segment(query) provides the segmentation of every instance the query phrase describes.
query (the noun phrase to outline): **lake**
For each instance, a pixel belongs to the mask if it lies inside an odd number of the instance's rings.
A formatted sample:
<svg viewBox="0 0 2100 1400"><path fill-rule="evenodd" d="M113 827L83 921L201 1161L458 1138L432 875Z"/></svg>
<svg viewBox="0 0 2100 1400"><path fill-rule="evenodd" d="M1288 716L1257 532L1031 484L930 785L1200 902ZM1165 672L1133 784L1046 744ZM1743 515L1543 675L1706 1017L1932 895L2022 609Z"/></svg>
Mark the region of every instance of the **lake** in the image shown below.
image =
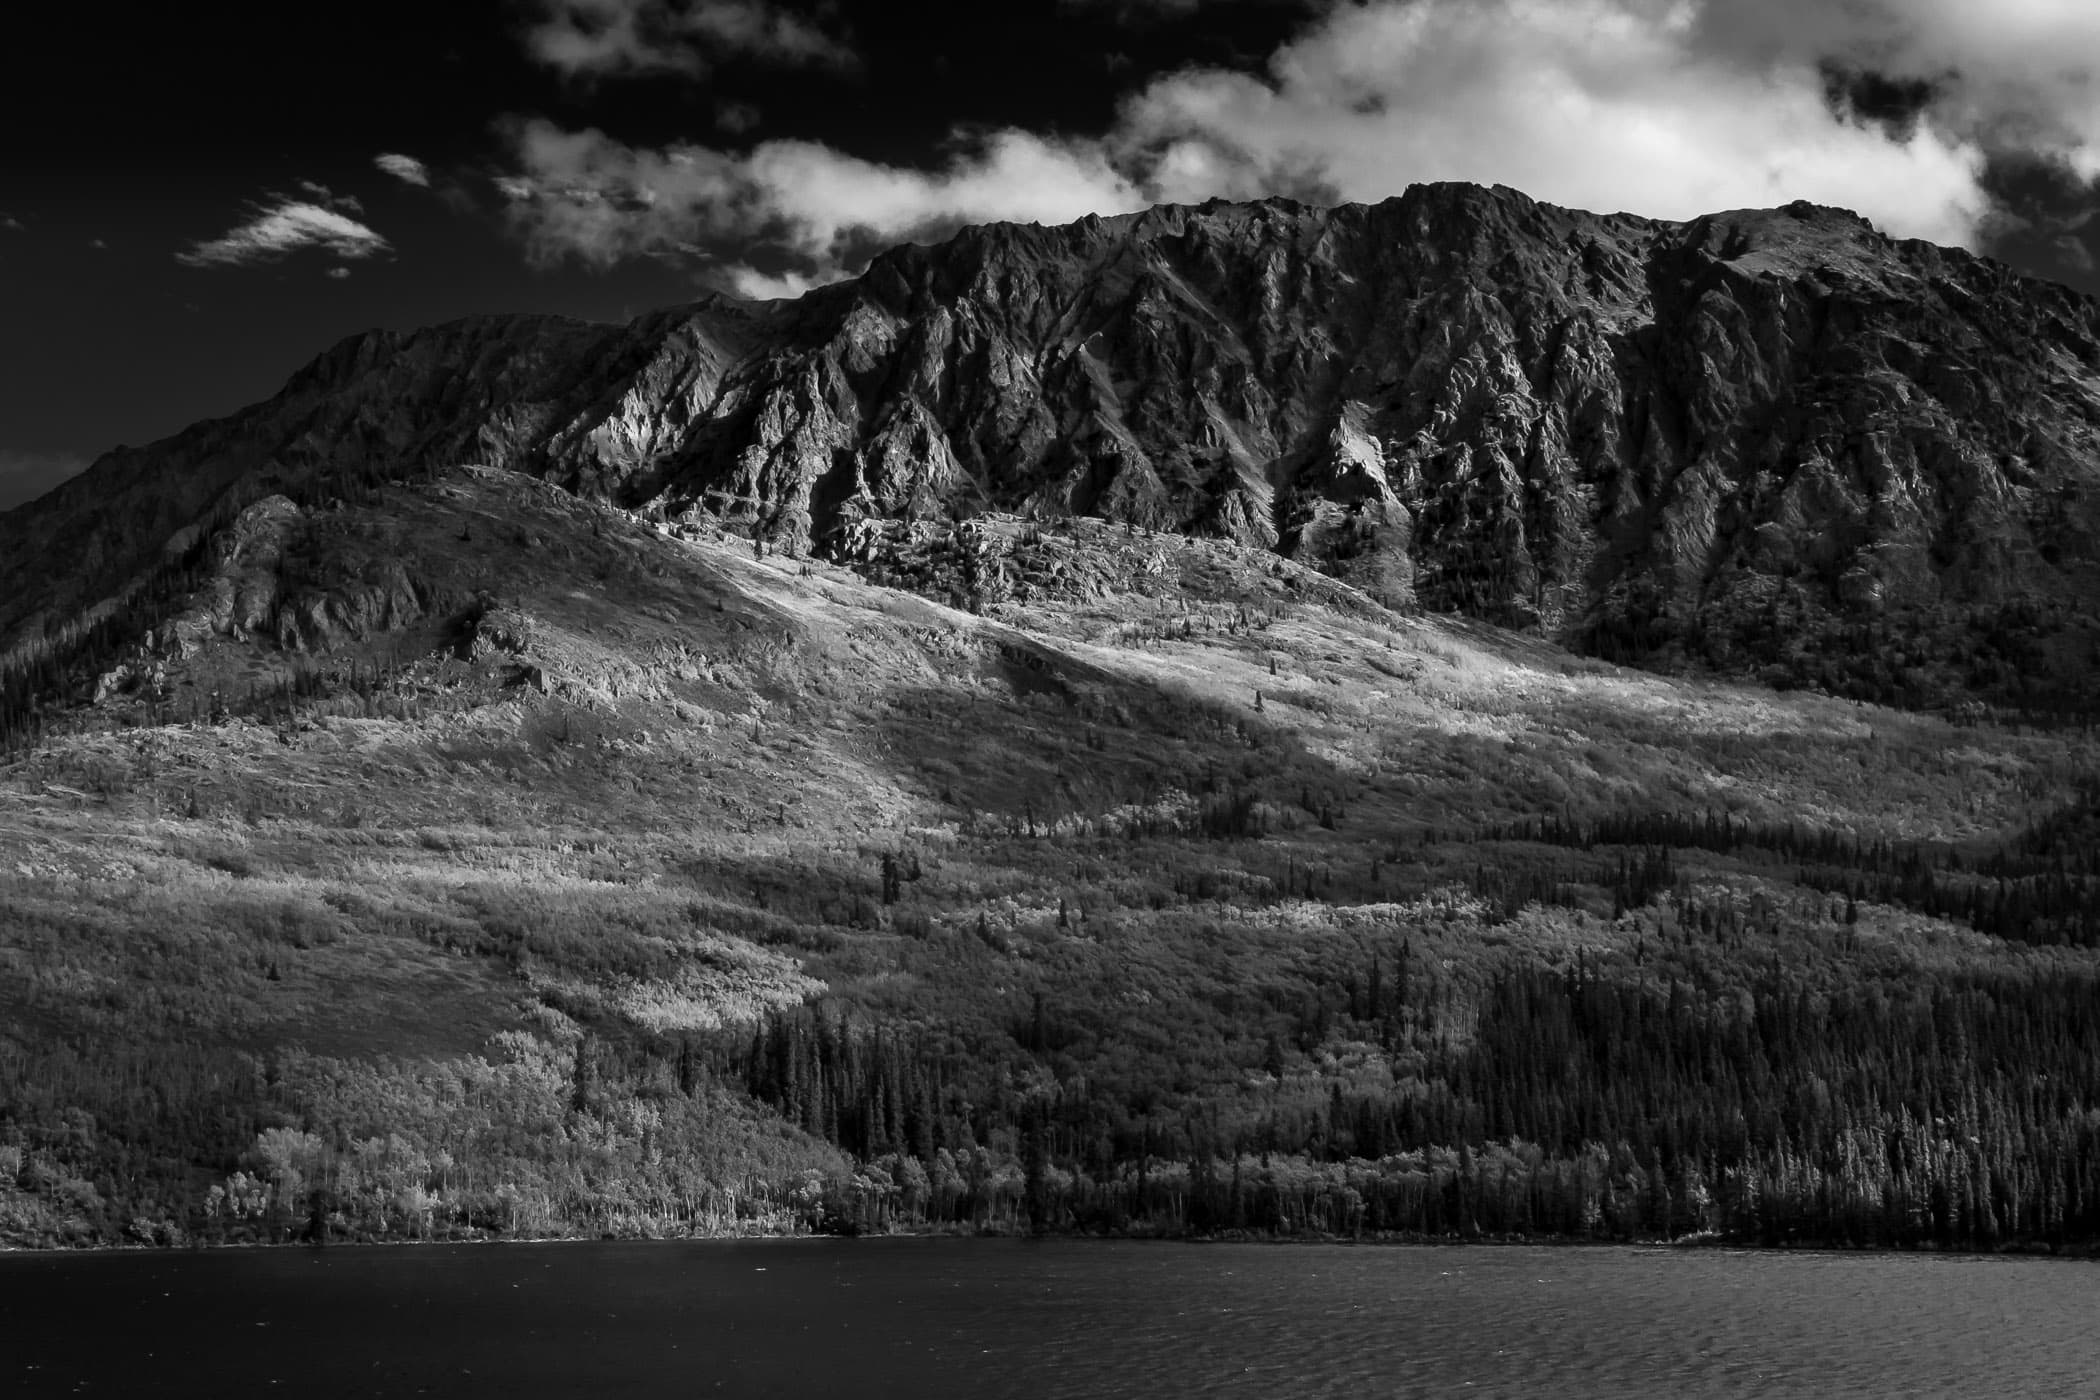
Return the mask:
<svg viewBox="0 0 2100 1400"><path fill-rule="evenodd" d="M2100 1389L2100 1263L2040 1259L1523 1247L1461 1248L924 1239L616 1243L0 1256L0 1384L15 1394L395 1396L1041 1396L2090 1396Z"/></svg>

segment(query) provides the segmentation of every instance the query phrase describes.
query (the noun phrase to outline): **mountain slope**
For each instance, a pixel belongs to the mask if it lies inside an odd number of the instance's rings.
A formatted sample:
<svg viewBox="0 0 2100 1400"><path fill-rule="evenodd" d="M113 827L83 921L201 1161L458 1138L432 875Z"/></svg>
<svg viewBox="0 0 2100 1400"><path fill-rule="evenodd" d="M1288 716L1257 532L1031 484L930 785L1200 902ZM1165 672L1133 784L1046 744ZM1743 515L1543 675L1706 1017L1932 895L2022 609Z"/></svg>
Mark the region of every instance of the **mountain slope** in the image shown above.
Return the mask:
<svg viewBox="0 0 2100 1400"><path fill-rule="evenodd" d="M306 507L272 496L246 509L195 564L197 579L65 727L0 767L0 1243L112 1243L889 1228L1485 1234L2091 1245L2100 1235L2100 924L2092 740L1626 670L1461 619L1404 616L1270 551L1092 522L993 517L888 543L875 563L910 591L704 529L690 535L512 472L463 466ZM1011 594L974 612L926 599L998 568Z"/></svg>
<svg viewBox="0 0 2100 1400"><path fill-rule="evenodd" d="M118 451L50 498L0 517L0 637L64 621L136 580L187 524L259 498L475 459L679 520L712 519L794 552L862 553L865 520L1077 514L1260 545L1345 578L1391 605L1454 609L1630 661L1686 664L1918 705L1978 694L2007 704L2079 706L2100 647L2100 310L2090 301L1961 252L1884 239L1854 215L1802 205L1673 223L1559 210L1498 187L1422 186L1377 206L1202 205L1051 228L993 226L879 257L863 277L789 303L702 302L611 328L539 318L494 318L346 341L265 404L146 449Z"/></svg>

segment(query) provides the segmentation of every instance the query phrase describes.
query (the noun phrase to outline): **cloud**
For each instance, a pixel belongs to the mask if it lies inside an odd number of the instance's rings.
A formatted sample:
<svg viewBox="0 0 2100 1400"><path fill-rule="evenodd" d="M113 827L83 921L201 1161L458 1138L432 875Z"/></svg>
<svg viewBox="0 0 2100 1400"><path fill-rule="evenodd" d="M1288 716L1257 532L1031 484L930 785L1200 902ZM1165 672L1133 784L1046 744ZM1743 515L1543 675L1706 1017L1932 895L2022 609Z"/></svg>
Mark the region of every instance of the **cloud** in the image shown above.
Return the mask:
<svg viewBox="0 0 2100 1400"><path fill-rule="evenodd" d="M420 160L404 154L394 153L383 153L374 157L374 165L383 172L407 184L427 188L431 182L427 167Z"/></svg>
<svg viewBox="0 0 2100 1400"><path fill-rule="evenodd" d="M741 295L756 300L794 299L837 278L830 275L811 275L790 270L774 273L763 272L746 264L733 264L729 269L728 283Z"/></svg>
<svg viewBox="0 0 2100 1400"><path fill-rule="evenodd" d="M11 215L0 213L0 231L13 232L24 231L26 226L18 219Z"/></svg>
<svg viewBox="0 0 2100 1400"><path fill-rule="evenodd" d="M30 451L0 448L0 510L6 510L40 496L81 471L89 464L85 455L61 451Z"/></svg>
<svg viewBox="0 0 2100 1400"><path fill-rule="evenodd" d="M2100 178L2100 9L2086 0L1866 0L1710 0L1695 8L1691 41L1704 51L1775 66L1831 60L1896 81L1923 81L1933 88L1927 111L1938 126L1986 148L2061 158L2089 181Z"/></svg>
<svg viewBox="0 0 2100 1400"><path fill-rule="evenodd" d="M850 68L858 61L850 47L809 20L771 0L529 0L535 17L523 36L531 57L573 78L626 77L656 73L700 74L721 57L738 57L794 66Z"/></svg>
<svg viewBox="0 0 2100 1400"><path fill-rule="evenodd" d="M782 294L848 273L876 246L992 219L1059 221L1159 202L1270 196L1376 201L1435 179L1510 184L1551 203L1668 218L1803 199L1856 209L1890 233L1982 248L2013 223L2053 238L2063 226L2026 220L2000 194L1993 175L2014 158L2042 162L2085 192L2100 173L2100 5L2079 0L1689 0L1322 0L1258 70L1193 65L1158 75L1126 95L1110 128L1090 136L1052 136L1016 129L964 134L922 168L880 164L816 143L772 140L741 154L693 143L647 148L537 120L508 127L514 167L500 177L514 229L537 260L603 264L634 256L692 258L753 293ZM565 11L600 15L595 41L617 50L648 30L641 0L562 0ZM1152 13L1229 0L1127 0Z"/></svg>
<svg viewBox="0 0 2100 1400"><path fill-rule="evenodd" d="M314 181L302 179L295 182L296 186L311 199L319 203L349 214L363 214L363 205L354 195L336 195L326 186Z"/></svg>
<svg viewBox="0 0 2100 1400"><path fill-rule="evenodd" d="M1140 208L1148 201L1143 191L1112 168L1100 148L1007 129L958 143L937 169L922 171L866 161L813 142L768 141L739 156L696 145L654 150L631 148L593 129L573 134L542 120L516 124L509 133L519 173L499 179L513 226L536 262L553 263L569 257L600 267L637 255L669 255L721 261L730 284L750 295L786 295L843 275L869 252L900 241L946 233L962 224L988 221L1063 222L1091 212ZM762 244L791 267L762 273L738 255L752 244Z"/></svg>
<svg viewBox="0 0 2100 1400"><path fill-rule="evenodd" d="M391 250L391 245L377 232L334 208L303 200L275 197L271 202L251 205L252 218L219 237L198 242L176 256L178 261L190 267L244 266L273 261L304 248L319 248L347 261L368 258Z"/></svg>
<svg viewBox="0 0 2100 1400"><path fill-rule="evenodd" d="M347 266L337 265L327 269L324 275L331 280L343 280L351 276L351 271Z"/></svg>
<svg viewBox="0 0 2100 1400"><path fill-rule="evenodd" d="M1971 141L1924 118L1905 141L1875 125L1846 121L1827 101L1825 75L1812 60L1774 62L1706 42L1700 5L1659 0L1412 0L1344 6L1323 17L1272 56L1264 76L1206 68L1161 76L1128 101L1112 141L1119 162L1167 199L1258 195L1282 184L1318 181L1346 200L1378 200L1420 180L1459 180L1510 184L1551 203L1669 217L1804 198L1858 209L1894 232L1952 242L1972 241L1987 203L1976 183L1983 155Z"/></svg>

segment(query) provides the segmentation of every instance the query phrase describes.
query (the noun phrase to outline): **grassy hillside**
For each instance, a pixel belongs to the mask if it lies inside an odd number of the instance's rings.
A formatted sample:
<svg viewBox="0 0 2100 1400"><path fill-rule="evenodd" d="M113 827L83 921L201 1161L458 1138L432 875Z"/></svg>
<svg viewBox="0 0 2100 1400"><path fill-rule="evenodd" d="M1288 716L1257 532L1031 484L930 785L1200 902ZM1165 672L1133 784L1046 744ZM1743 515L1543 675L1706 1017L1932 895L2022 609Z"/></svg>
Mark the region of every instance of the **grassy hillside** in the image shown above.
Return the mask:
<svg viewBox="0 0 2100 1400"><path fill-rule="evenodd" d="M1273 555L1086 522L863 534L847 569L593 506L523 477L469 468L319 502L264 501L169 565L168 582L101 632L14 657L9 762L0 767L0 1239L27 1243L891 1227L1685 1235L1987 1245L2100 1240L2100 894L2093 739L1622 670L1471 624L1394 613Z"/></svg>

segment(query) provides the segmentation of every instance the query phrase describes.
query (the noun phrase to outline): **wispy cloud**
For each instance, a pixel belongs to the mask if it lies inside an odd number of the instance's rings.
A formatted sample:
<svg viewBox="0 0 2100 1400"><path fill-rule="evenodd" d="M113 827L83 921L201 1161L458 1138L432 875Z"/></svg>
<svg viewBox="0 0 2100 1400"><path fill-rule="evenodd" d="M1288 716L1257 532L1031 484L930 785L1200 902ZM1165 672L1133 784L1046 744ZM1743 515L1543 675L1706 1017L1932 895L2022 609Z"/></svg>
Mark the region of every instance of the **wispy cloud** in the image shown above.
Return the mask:
<svg viewBox="0 0 2100 1400"><path fill-rule="evenodd" d="M25 231L25 226L20 220L9 214L0 213L0 231L13 232Z"/></svg>
<svg viewBox="0 0 2100 1400"><path fill-rule="evenodd" d="M251 205L251 218L217 238L201 241L176 255L177 261L192 267L246 266L273 261L303 249L318 248L346 260L364 259L392 250L385 237L338 209L308 200L274 197L269 201Z"/></svg>
<svg viewBox="0 0 2100 1400"><path fill-rule="evenodd" d="M531 57L574 78L601 78L666 72L701 73L722 57L738 57L795 66L850 68L858 61L850 46L811 19L772 0L526 0L535 17L523 34Z"/></svg>
<svg viewBox="0 0 2100 1400"><path fill-rule="evenodd" d="M354 195L337 195L327 186L314 181L302 179L295 182L298 189L316 202L348 214L363 214L363 205Z"/></svg>
<svg viewBox="0 0 2100 1400"><path fill-rule="evenodd" d="M431 183L428 169L422 161L408 155L397 153L381 153L374 158L374 165L383 172L407 184L427 188Z"/></svg>

